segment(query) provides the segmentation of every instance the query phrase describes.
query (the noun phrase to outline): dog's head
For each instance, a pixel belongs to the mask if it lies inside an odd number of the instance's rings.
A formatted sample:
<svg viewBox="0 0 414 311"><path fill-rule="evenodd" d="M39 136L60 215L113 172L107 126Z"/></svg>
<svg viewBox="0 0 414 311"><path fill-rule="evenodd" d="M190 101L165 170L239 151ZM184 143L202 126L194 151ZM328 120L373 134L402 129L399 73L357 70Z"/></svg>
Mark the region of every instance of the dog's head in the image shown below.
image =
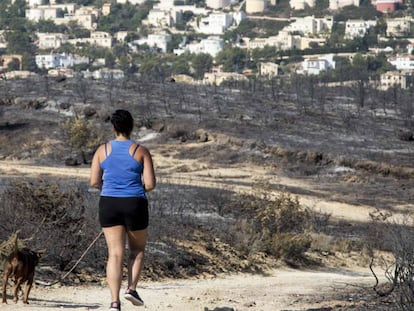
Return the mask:
<svg viewBox="0 0 414 311"><path fill-rule="evenodd" d="M34 257L36 258L35 263L36 266L38 264L40 259L44 254L47 251L44 249L41 250L33 251Z"/></svg>

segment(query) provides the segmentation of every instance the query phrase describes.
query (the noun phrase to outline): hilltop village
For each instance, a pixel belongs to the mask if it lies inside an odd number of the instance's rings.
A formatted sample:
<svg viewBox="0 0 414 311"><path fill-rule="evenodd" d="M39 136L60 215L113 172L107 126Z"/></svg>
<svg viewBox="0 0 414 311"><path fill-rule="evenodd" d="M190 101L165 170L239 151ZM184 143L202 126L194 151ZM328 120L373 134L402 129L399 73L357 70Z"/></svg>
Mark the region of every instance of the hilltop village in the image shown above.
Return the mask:
<svg viewBox="0 0 414 311"><path fill-rule="evenodd" d="M166 0L155 1L135 0L79 0L75 1L55 0L7 0L0 3L0 70L4 79L39 75L73 77L121 79L127 77L138 76L149 80L170 81L219 85L228 80L247 81L251 79L274 79L296 75L314 76L333 83L360 79L354 73L365 71L364 78L383 90L393 87L405 89L411 87L414 65L413 48L414 40L411 2L396 0L245 0Z"/></svg>

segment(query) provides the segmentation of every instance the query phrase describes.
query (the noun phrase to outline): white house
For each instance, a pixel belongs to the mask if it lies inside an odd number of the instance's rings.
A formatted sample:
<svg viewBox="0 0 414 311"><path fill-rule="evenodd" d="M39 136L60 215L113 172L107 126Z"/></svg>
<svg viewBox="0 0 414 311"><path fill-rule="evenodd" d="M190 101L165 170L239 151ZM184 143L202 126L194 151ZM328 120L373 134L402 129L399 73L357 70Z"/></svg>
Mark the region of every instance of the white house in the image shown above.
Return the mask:
<svg viewBox="0 0 414 311"><path fill-rule="evenodd" d="M386 32L386 36L389 37L393 36L396 37L404 37L409 35L411 31L411 25L413 21L412 20L410 16L409 18L403 17L405 18L401 18L387 19L386 22L387 27Z"/></svg>
<svg viewBox="0 0 414 311"><path fill-rule="evenodd" d="M298 32L304 35L313 35L323 33L330 33L332 29L333 25L333 17L329 16L322 18L316 18L312 16L301 17L295 18L295 21L286 26L283 30L294 32Z"/></svg>
<svg viewBox="0 0 414 311"><path fill-rule="evenodd" d="M39 6L44 4L44 0L26 0L26 2L28 5L28 7L34 7ZM16 2L13 0L12 3Z"/></svg>
<svg viewBox="0 0 414 311"><path fill-rule="evenodd" d="M354 6L359 7L360 4L360 0L329 0L329 9L332 10L337 10L342 8L346 6Z"/></svg>
<svg viewBox="0 0 414 311"><path fill-rule="evenodd" d="M318 58L314 57L306 59L302 62L302 70L298 70L298 73L314 75L318 75L319 74L323 71L327 71L329 69L335 69L335 62L333 59L334 54L329 54Z"/></svg>
<svg viewBox="0 0 414 311"><path fill-rule="evenodd" d="M403 55L398 55L388 58L387 61L396 67L397 70L414 70L414 55L409 54L405 54Z"/></svg>
<svg viewBox="0 0 414 311"><path fill-rule="evenodd" d="M230 0L206 0L206 5L207 7L215 10L225 8L229 6L230 6L231 2Z"/></svg>
<svg viewBox="0 0 414 311"><path fill-rule="evenodd" d="M268 1L266 0L246 0L246 13L250 14L255 13L262 13L266 9L268 5Z"/></svg>
<svg viewBox="0 0 414 311"><path fill-rule="evenodd" d="M392 87L398 87L402 89L406 89L411 85L413 81L412 72L410 71L389 71L380 75L380 89L385 90L386 90Z"/></svg>
<svg viewBox="0 0 414 311"><path fill-rule="evenodd" d="M147 17L147 24L148 24L154 27L158 27L160 28L167 27L171 27L173 26L175 22L170 12L165 10L155 9L151 9Z"/></svg>
<svg viewBox="0 0 414 311"><path fill-rule="evenodd" d="M150 47L157 49L159 49L161 52L166 53L168 49L168 43L172 40L172 36L169 34L165 32L159 32L161 33L149 34L147 38L141 39L134 41L135 44L141 45L146 44Z"/></svg>
<svg viewBox="0 0 414 311"><path fill-rule="evenodd" d="M373 20L369 21L359 20L347 20L345 26L345 38L348 39L354 39L358 37L363 37L367 33L370 28L375 26L377 21Z"/></svg>
<svg viewBox="0 0 414 311"><path fill-rule="evenodd" d="M146 0L116 0L116 3L123 4L129 3L135 5L143 4Z"/></svg>
<svg viewBox="0 0 414 311"><path fill-rule="evenodd" d="M115 80L124 78L124 73L122 70L118 69L113 69L103 68L92 72L92 77L95 79L115 79Z"/></svg>
<svg viewBox="0 0 414 311"><path fill-rule="evenodd" d="M233 21L233 15L225 13L212 13L206 17L201 19L196 27L196 31L206 34L210 34L221 35L232 25Z"/></svg>
<svg viewBox="0 0 414 311"><path fill-rule="evenodd" d="M214 58L219 52L223 50L224 46L224 42L222 38L213 36L210 36L209 38L203 39L199 42L195 43L191 43L180 49L174 49L174 53L178 55L187 52L196 54L201 53L205 53L210 55Z"/></svg>
<svg viewBox="0 0 414 311"><path fill-rule="evenodd" d="M279 65L275 63L269 62L262 62L261 64L260 62L259 75L261 76L271 78L277 76L279 73Z"/></svg>
<svg viewBox="0 0 414 311"><path fill-rule="evenodd" d="M91 32L91 34L90 38L81 38L69 39L68 42L74 45L78 44L79 43L88 43L92 45L95 45L104 47L111 48L113 43L113 39L111 35L109 33L105 32Z"/></svg>
<svg viewBox="0 0 414 311"><path fill-rule="evenodd" d="M305 6L311 7L311 8L315 6L315 0L291 0L289 1L290 7L294 10L303 10L307 7Z"/></svg>
<svg viewBox="0 0 414 311"><path fill-rule="evenodd" d="M78 64L89 63L89 59L86 57L81 57L63 53L64 54L51 54L35 55L35 61L38 67L41 68L46 69L66 67L71 67Z"/></svg>
<svg viewBox="0 0 414 311"><path fill-rule="evenodd" d="M67 42L68 40L68 35L60 33L37 33L38 40L37 43L38 48L43 49L55 49L59 48L63 44Z"/></svg>

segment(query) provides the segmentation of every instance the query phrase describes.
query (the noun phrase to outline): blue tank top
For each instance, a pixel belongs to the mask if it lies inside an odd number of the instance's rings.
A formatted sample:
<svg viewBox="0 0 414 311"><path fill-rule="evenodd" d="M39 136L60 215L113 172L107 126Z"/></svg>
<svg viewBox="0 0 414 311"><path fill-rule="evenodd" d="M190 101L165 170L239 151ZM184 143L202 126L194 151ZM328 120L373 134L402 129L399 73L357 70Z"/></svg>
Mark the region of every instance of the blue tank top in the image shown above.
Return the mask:
<svg viewBox="0 0 414 311"><path fill-rule="evenodd" d="M129 152L130 147L134 142L130 140L124 141L113 140L109 142L111 146L111 153L102 161L100 165L103 171L103 184L101 192L101 196L122 197L141 197L146 198L145 191L142 182L143 165L132 157Z"/></svg>

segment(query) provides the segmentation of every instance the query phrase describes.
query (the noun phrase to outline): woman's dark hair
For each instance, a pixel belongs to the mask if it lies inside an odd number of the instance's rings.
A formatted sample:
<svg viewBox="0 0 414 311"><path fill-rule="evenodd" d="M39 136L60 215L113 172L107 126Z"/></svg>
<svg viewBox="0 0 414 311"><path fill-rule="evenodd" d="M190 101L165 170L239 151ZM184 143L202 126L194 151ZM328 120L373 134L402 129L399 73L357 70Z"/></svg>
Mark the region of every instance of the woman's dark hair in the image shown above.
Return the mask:
<svg viewBox="0 0 414 311"><path fill-rule="evenodd" d="M129 111L120 109L114 112L111 117L111 122L116 132L122 134L129 137L132 131L134 121L132 116Z"/></svg>

